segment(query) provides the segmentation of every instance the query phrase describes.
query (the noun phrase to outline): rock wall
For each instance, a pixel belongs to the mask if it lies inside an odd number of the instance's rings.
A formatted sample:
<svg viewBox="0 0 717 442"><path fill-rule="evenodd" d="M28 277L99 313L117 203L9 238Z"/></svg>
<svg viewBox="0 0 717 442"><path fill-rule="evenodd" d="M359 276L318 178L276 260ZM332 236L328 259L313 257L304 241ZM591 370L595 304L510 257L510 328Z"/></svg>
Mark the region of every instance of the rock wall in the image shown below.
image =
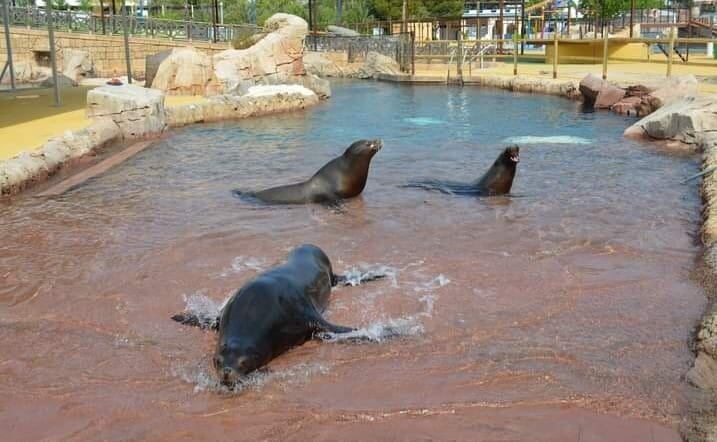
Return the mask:
<svg viewBox="0 0 717 442"><path fill-rule="evenodd" d="M284 86L252 86L246 94L241 96L233 95L227 95L212 97L206 102L173 107L167 109L167 124L172 127L177 127L195 123L237 119L283 112L305 108L317 104L319 100L318 96L311 90L302 86L294 85Z"/></svg>
<svg viewBox="0 0 717 442"><path fill-rule="evenodd" d="M84 51L88 53L93 67L94 74L99 77L112 77L115 72L119 75L125 75L126 67L123 36L108 36L97 34L78 34L63 32L55 32L58 67L59 72L66 70L64 53L65 49ZM185 47L191 44L196 50L210 56L228 48L228 44L213 44L202 42L195 42L191 43L160 38L153 39L130 37L131 60L134 78L144 78L145 60L147 56L164 50ZM37 66L41 66L46 62L49 67L49 61L43 61L42 57L49 52L49 42L47 32L43 30L28 29L17 27L11 27L11 42L13 50L13 60L17 63L27 63ZM4 65L6 58L6 44L4 38L0 38L0 65Z"/></svg>

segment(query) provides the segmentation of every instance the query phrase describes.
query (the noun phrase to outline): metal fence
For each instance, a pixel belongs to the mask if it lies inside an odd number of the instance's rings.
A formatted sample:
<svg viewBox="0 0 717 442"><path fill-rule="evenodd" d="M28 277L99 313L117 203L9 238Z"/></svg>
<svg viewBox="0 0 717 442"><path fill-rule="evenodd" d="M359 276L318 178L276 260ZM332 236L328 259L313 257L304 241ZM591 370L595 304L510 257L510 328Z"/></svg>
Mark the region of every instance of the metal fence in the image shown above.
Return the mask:
<svg viewBox="0 0 717 442"><path fill-rule="evenodd" d="M368 36L348 37L312 34L308 35L305 41L308 50L323 52L346 52L350 62L365 58L368 52L376 52L394 59L399 65L402 72L413 73L414 45L413 34L407 33L385 36Z"/></svg>
<svg viewBox="0 0 717 442"><path fill-rule="evenodd" d="M71 32L114 35L124 32L124 24L127 19L129 32L132 36L220 42L226 42L260 32L263 28L248 24L231 25L225 24L215 24L206 22L170 20L145 17L114 15L95 15L79 11L72 11L52 10L52 19L55 30ZM30 7L11 7L9 25L43 29L47 28L48 12L44 9ZM0 14L0 19L4 19Z"/></svg>
<svg viewBox="0 0 717 442"><path fill-rule="evenodd" d="M524 34L528 38L544 38L551 35L557 30L562 37L574 33L573 38L594 38L595 33L600 34L605 27L609 33L615 33L628 28L631 22L631 12L627 11L604 22L586 12L581 18L569 17L562 12L551 11L536 15L532 13L521 16L516 9L514 14L505 13L502 18L508 28L505 35L500 35L494 26L489 26L489 21L500 22L500 16L482 17L440 17L406 21L405 25L400 21L369 21L358 23L343 23L339 25L367 35L392 35L403 32L414 32L416 41L439 40L473 40L491 38L512 38L513 33ZM696 26L699 22L705 27L713 27L717 24L713 17L705 18L693 17L688 9L682 8L662 8L664 9L635 10L632 19L632 24L641 24L650 28L668 27L672 25L686 26L689 22Z"/></svg>

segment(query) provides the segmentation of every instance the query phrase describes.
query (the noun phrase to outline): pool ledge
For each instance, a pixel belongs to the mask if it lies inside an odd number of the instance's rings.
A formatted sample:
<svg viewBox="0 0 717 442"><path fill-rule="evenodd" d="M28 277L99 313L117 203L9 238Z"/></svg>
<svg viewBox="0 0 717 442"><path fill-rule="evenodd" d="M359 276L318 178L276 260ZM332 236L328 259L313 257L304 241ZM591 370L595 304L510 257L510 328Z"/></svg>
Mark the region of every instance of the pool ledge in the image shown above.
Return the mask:
<svg viewBox="0 0 717 442"><path fill-rule="evenodd" d="M90 155L111 144L157 138L170 128L196 123L232 120L298 110L318 104L319 97L308 89L299 91L293 89L264 91L261 86L243 96L223 95L199 99L194 102L172 106L165 106L165 96L161 92L130 85L118 87L102 87L92 90L88 95L87 113L90 123L83 129L65 132L63 136L52 138L35 151L23 152L0 163L0 196L11 196L45 181L63 167L77 162L80 158Z"/></svg>

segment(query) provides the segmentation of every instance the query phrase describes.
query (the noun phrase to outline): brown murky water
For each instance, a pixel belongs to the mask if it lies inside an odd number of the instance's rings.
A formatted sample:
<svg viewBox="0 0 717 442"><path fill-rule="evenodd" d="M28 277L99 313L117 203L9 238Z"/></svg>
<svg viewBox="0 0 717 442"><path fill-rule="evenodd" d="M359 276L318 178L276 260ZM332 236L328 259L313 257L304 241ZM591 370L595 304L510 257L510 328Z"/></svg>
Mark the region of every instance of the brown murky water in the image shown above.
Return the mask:
<svg viewBox="0 0 717 442"><path fill-rule="evenodd" d="M545 97L521 97L478 89L412 88L369 83L337 84L332 102L305 113L183 129L122 165L57 199L21 198L0 207L0 426L3 440L278 440L675 440L690 388L682 378L692 361L688 343L705 302L702 290L687 279L699 249L692 236L698 229L699 201L696 185L684 186L678 182L696 170L697 159L669 156L620 138L627 121L607 114L582 114L574 103ZM400 331L402 336L373 343L309 343L278 358L243 391L231 394L216 387L209 363L215 334L174 324L168 317L186 308L211 310L252 275L282 259L288 250L304 242L324 247L340 273L353 268L388 270L389 279L335 290L328 318L336 323L363 327L366 334L380 337L387 326ZM231 197L230 188L260 188L309 175L354 139L384 137L386 147L375 157L365 194L337 213L322 207L257 207ZM562 137L524 140L513 197L481 199L454 197L399 186L415 178L474 179L491 163L509 136Z"/></svg>

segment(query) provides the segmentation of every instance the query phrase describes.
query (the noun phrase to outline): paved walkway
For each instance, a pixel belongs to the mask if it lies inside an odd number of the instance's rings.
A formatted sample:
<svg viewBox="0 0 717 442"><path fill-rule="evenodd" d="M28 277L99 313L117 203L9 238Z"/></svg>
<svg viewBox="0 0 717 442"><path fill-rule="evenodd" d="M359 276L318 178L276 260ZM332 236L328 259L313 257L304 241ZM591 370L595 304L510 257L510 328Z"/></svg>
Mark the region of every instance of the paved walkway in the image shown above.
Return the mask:
<svg viewBox="0 0 717 442"><path fill-rule="evenodd" d="M80 130L90 125L90 121L85 114L86 95L91 87L76 87L62 90L62 107L54 107L54 97L52 89L33 90L20 90L16 92L10 92L0 93L0 157L0 161L11 158L24 151L31 151L40 148L45 142L51 138L63 135L67 131ZM203 97L170 96L165 99L166 106L172 106L201 101Z"/></svg>

